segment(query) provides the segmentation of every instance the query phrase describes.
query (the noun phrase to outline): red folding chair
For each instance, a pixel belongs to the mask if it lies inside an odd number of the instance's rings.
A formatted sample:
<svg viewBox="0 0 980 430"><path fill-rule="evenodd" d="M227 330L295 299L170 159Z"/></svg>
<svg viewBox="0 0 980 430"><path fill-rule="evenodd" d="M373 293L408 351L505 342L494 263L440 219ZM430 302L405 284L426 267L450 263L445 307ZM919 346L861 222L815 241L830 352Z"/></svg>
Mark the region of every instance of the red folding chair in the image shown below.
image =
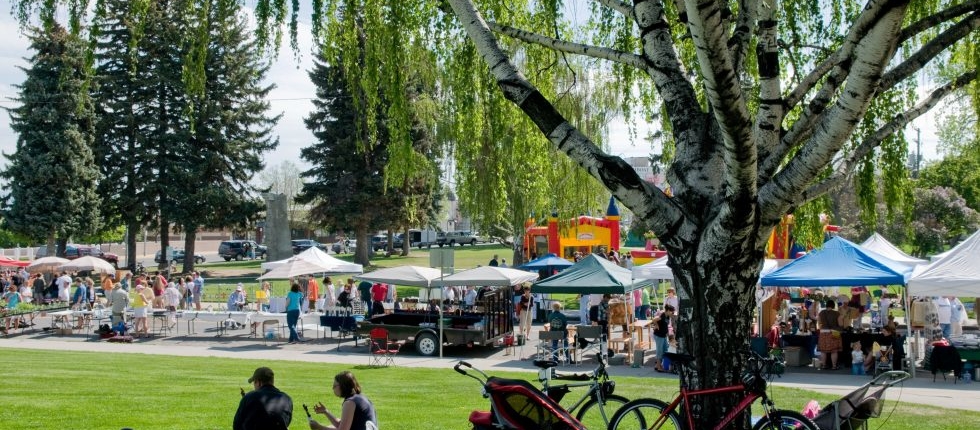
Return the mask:
<svg viewBox="0 0 980 430"><path fill-rule="evenodd" d="M387 329L378 327L373 329L369 333L369 365L384 366L394 365L394 357L398 352L402 346L401 342L391 340Z"/></svg>

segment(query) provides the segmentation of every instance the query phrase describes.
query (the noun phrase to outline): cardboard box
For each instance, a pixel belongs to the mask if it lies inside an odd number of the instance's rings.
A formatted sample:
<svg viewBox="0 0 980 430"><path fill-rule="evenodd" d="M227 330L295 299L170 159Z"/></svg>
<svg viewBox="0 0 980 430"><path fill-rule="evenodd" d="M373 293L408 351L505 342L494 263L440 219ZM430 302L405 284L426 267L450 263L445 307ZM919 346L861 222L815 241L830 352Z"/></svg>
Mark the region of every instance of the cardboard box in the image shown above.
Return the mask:
<svg viewBox="0 0 980 430"><path fill-rule="evenodd" d="M56 330L56 334L62 336L67 335L71 335L73 334L73 330L68 328L59 328Z"/></svg>

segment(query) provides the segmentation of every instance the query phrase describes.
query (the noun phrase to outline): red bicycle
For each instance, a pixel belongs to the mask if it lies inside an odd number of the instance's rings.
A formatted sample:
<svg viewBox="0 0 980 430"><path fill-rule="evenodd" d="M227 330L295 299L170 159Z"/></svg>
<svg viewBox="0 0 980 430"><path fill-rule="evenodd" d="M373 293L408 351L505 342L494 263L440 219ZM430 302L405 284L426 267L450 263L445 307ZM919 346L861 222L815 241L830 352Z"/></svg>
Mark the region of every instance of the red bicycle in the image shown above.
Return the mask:
<svg viewBox="0 0 980 430"><path fill-rule="evenodd" d="M694 429L694 419L689 406L695 396L714 396L735 393L743 393L742 400L712 429L721 430L726 428L741 416L757 400L761 399L764 413L760 420L753 426L753 430L780 430L784 429L819 430L812 420L795 411L777 409L767 393L768 382L773 376L775 367L782 364L778 358L770 357L763 357L753 353L743 374L742 384L716 388L691 390L682 385L678 396L669 404L657 399L647 398L634 400L621 407L610 420L608 430L623 430L666 429L671 430ZM686 354L664 353L673 363L682 366L688 365L695 357ZM681 408L686 419L682 421L677 408Z"/></svg>

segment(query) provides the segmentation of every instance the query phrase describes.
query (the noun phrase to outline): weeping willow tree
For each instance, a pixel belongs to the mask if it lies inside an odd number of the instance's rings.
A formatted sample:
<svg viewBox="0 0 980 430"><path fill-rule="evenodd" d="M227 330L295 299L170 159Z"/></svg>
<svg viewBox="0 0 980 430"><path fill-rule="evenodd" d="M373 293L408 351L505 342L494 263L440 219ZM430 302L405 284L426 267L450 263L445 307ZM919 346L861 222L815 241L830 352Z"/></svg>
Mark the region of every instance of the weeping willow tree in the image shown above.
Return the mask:
<svg viewBox="0 0 980 430"><path fill-rule="evenodd" d="M394 145L409 145L408 114L401 90L407 47L422 45L438 56L437 74L444 105L438 133L453 155L456 185L464 206L484 223L517 223L532 207L573 205L599 194L588 181L597 181L657 235L668 250L680 301L679 349L696 357L680 376L688 387L716 387L740 382L748 341L756 286L768 236L786 213L814 221L827 193L857 191L865 206L879 193L896 209L904 197L905 126L953 93L967 94L978 107L976 76L980 0L870 0L865 2L818 0L649 0L537 1L515 0L256 0L260 37L276 44L287 30L294 38L299 7L311 7L314 37L333 39L352 82L364 93L383 95L356 108L367 116L385 99ZM664 136L669 194L642 180L624 160L608 153L603 131L617 114L633 124L654 120ZM735 405L735 397L696 402L698 429L717 422ZM411 173L412 163L393 160L390 179ZM363 22L344 21L343 8L359 8ZM367 50L345 49L363 38L369 41ZM19 2L48 6L56 1ZM919 76L932 77L922 89Z"/></svg>

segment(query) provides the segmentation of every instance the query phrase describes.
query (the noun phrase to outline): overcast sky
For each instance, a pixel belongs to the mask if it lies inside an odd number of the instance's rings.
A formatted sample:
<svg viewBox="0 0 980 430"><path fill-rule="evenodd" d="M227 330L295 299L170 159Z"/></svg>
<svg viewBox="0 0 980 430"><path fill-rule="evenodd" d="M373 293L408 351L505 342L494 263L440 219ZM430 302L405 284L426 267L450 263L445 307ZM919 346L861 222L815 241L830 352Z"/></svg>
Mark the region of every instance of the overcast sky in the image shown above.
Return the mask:
<svg viewBox="0 0 980 430"><path fill-rule="evenodd" d="M293 56L288 47L284 47L268 75L268 83L273 83L278 87L268 95L273 114L283 113L282 118L275 130L281 141L278 149L266 155L266 165L275 165L287 159L302 166L306 165L300 158L300 149L312 143L312 135L304 126L303 119L312 107L310 99L315 92L306 72L311 66L311 42L308 36L301 39L302 58L298 60ZM30 56L27 38L22 35L16 21L10 16L10 0L0 0L0 37L3 42L0 46L0 107L9 108L14 106L12 99L18 94L13 85L22 83L25 75L18 67L26 66L25 58ZM644 141L630 142L624 124L615 124L610 130L611 154L622 156L648 156L652 151ZM16 148L16 136L10 128L8 112L0 112L0 151L11 154ZM936 140L930 118L916 122L923 130L923 153L927 159L936 159ZM302 26L299 31L300 36L309 35L309 26ZM301 17L308 20L308 14L300 13ZM915 136L911 130L909 136ZM645 131L640 131L641 138Z"/></svg>

